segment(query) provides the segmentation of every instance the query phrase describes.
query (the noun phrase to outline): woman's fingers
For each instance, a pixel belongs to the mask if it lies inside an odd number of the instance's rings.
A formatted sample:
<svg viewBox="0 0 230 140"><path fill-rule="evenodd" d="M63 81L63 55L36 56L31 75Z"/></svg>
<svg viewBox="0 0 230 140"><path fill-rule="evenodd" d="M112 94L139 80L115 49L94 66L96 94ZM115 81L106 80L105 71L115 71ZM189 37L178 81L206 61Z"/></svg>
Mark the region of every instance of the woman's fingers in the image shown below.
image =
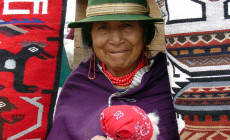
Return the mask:
<svg viewBox="0 0 230 140"><path fill-rule="evenodd" d="M94 136L91 140L108 140L108 139L102 136L96 135L98 136Z"/></svg>

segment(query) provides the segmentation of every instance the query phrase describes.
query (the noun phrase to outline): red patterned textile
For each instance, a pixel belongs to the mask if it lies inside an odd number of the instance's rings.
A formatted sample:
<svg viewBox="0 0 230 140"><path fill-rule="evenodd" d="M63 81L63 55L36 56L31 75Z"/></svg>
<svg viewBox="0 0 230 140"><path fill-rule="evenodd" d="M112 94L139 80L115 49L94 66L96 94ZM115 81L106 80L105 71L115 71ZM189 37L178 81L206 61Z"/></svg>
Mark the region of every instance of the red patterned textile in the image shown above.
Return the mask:
<svg viewBox="0 0 230 140"><path fill-rule="evenodd" d="M0 15L0 65L0 140L22 140L29 139L44 140L52 124L53 113L59 82L61 61L61 57L63 46L63 30L65 19L65 14L66 4L65 0L0 0Z"/></svg>

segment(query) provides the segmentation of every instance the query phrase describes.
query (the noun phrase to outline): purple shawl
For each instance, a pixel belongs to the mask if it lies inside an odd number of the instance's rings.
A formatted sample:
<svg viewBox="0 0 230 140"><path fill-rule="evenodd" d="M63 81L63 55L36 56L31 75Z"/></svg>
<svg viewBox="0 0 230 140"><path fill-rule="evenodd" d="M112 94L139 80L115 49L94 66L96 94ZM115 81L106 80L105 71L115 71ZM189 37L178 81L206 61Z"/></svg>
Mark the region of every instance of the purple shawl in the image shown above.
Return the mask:
<svg viewBox="0 0 230 140"><path fill-rule="evenodd" d="M102 110L108 106L108 99L110 95L118 91L114 87L110 81L101 71L97 66L96 69L96 78L92 80L88 80L88 76L89 60L80 64L77 69L74 70L68 78L61 92L57 105L55 117L53 126L47 140L89 140L96 135L104 135L101 129L100 122L100 114ZM160 135L158 136L158 140L179 140L176 118L173 106L170 90L166 64L166 58L163 53L159 53L156 57L153 58L154 62L149 72L145 73L139 86L127 92L121 99L116 97L112 98L112 105L121 105L125 104L138 106L143 109L146 113L157 112L160 118L159 127L160 131ZM129 102L128 98L129 99L135 99L137 102Z"/></svg>

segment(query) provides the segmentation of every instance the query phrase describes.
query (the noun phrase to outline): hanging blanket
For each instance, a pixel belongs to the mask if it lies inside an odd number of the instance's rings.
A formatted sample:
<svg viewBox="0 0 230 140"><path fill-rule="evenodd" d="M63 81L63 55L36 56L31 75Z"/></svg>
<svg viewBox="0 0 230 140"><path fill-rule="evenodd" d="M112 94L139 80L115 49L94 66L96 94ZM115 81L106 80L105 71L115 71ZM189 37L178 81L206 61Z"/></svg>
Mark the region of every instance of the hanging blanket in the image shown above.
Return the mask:
<svg viewBox="0 0 230 140"><path fill-rule="evenodd" d="M165 20L165 36L168 61L168 68L173 95L174 105L176 111L179 117L185 121L185 126L182 130L180 136L181 140L225 140L230 139L230 1L228 0L156 0Z"/></svg>
<svg viewBox="0 0 230 140"><path fill-rule="evenodd" d="M61 61L61 57L63 46L63 30L65 19L65 8L66 2L63 0L0 0L0 7L1 13L0 20L0 140L23 140L28 139L44 140L51 126L59 80Z"/></svg>

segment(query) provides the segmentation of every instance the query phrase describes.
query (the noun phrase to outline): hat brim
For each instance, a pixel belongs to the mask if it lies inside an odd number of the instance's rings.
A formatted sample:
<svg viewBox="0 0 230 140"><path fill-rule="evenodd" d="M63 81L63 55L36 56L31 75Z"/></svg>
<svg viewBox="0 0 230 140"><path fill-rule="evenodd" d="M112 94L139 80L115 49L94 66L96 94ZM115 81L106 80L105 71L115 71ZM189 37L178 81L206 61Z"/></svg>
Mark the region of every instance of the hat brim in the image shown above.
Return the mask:
<svg viewBox="0 0 230 140"><path fill-rule="evenodd" d="M84 24L93 22L104 21L147 21L145 20L156 22L161 22L164 20L161 18L153 18L147 15L135 15L131 14L133 15L125 14L122 15L120 14L116 15L104 15L98 16L88 17L79 21L69 23L68 26L70 28L80 28L84 26Z"/></svg>

